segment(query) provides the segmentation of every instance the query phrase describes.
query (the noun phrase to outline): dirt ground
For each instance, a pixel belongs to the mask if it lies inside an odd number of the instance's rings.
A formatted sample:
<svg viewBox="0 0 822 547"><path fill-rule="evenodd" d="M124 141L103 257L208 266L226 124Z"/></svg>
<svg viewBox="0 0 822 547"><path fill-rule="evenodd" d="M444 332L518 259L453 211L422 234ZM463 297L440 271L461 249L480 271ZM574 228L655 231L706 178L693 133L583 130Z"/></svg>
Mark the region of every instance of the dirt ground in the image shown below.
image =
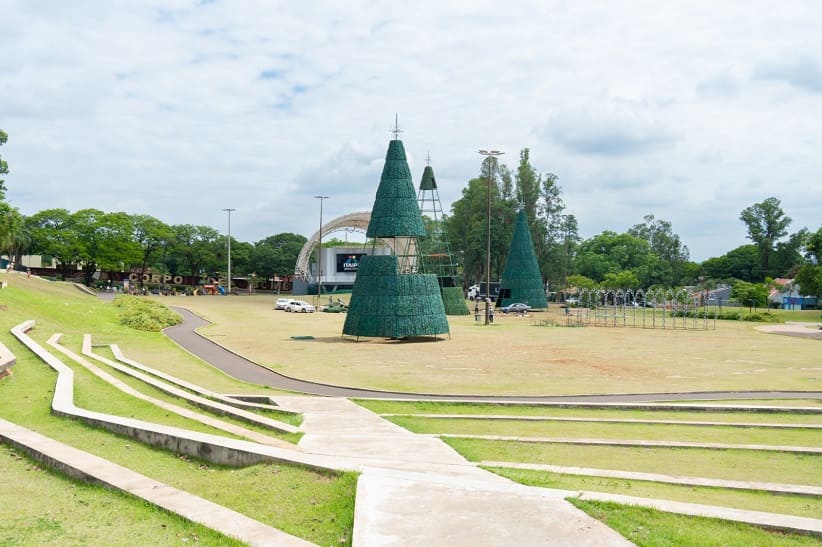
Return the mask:
<svg viewBox="0 0 822 547"><path fill-rule="evenodd" d="M259 295L223 297L160 297L164 304L185 307L215 323L200 332L221 344L253 360L289 376L347 386L429 393L478 394L541 394L624 393L729 390L822 390L822 347L819 340L770 335L756 330L754 324L738 321L718 322L715 330L670 330L633 328L540 326L551 322L564 325L565 319L559 307L521 317L497 314L493 327L475 323L474 316L449 317L451 336L412 341L342 338L343 314L295 314L273 310L274 296ZM309 335L314 339L292 339Z"/></svg>

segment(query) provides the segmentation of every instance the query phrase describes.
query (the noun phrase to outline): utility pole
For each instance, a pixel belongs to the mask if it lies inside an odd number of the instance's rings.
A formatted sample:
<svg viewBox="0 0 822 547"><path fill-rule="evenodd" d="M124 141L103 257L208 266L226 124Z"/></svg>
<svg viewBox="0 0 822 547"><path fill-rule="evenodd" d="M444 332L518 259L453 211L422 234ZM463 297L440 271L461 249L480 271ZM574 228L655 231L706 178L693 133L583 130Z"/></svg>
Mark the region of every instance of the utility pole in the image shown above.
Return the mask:
<svg viewBox="0 0 822 547"><path fill-rule="evenodd" d="M487 229L486 262L486 291L485 314L485 325L490 325L490 271L491 249L491 187L493 179L493 167L494 163L491 159L504 154L504 152L493 150L479 150L478 153L486 158L488 165L487 209Z"/></svg>
<svg viewBox="0 0 822 547"><path fill-rule="evenodd" d="M317 307L319 308L321 298L322 282L322 231L323 221L322 223L323 215L323 201L328 198L328 196L322 195L316 195L312 197L320 200L320 217L319 232L318 255L318 273L317 277L318 281L317 286Z"/></svg>
<svg viewBox="0 0 822 547"><path fill-rule="evenodd" d="M222 210L228 213L228 232L227 271L228 278L227 285L227 290L226 295L231 295L231 284L232 280L231 267L231 212L236 211L236 208L224 208Z"/></svg>

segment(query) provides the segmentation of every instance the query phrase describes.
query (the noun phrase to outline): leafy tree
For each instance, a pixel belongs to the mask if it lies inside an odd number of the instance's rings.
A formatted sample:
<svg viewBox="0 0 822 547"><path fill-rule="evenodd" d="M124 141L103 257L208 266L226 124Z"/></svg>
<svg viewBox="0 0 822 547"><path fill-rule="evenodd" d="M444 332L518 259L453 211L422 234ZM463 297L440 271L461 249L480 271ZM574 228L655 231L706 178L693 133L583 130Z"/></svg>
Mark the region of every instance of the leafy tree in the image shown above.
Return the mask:
<svg viewBox="0 0 822 547"><path fill-rule="evenodd" d="M82 255L82 245L74 226L74 219L67 209L49 209L38 212L27 219L26 224L31 237L31 250L36 253L52 256L57 262L58 274L63 280L74 273Z"/></svg>
<svg viewBox="0 0 822 547"><path fill-rule="evenodd" d="M794 279L794 283L798 284L800 293L804 296L815 296L818 300L822 298L822 265L806 264L799 269Z"/></svg>
<svg viewBox="0 0 822 547"><path fill-rule="evenodd" d="M720 280L736 279L749 282L759 281L763 279L760 266L760 257L758 249L755 245L747 244L736 248L721 256L708 259L700 265L701 270L709 279Z"/></svg>
<svg viewBox="0 0 822 547"><path fill-rule="evenodd" d="M761 281L764 279L760 265L758 248L754 245L743 245L728 252L725 256L728 259L730 268L730 277L750 282Z"/></svg>
<svg viewBox="0 0 822 547"><path fill-rule="evenodd" d="M652 252L648 242L626 233L621 235L611 231L605 231L600 234L582 242L579 247L575 260L576 272L601 283L607 274L615 274L625 270L632 270L637 277L641 286L648 286L662 282L655 276L659 269L659 258Z"/></svg>
<svg viewBox="0 0 822 547"><path fill-rule="evenodd" d="M251 258L253 251L253 245L247 242L243 242L236 240L232 237L231 246L231 254L232 276L246 276L251 273L256 273L251 267ZM227 245L226 247L226 265L227 263Z"/></svg>
<svg viewBox="0 0 822 547"><path fill-rule="evenodd" d="M575 287L578 289L593 289L597 287L597 282L592 279L582 275L576 274L567 276L567 287Z"/></svg>
<svg viewBox="0 0 822 547"><path fill-rule="evenodd" d="M808 261L814 264L818 264L822 263L822 226L814 233L808 235L805 244L805 256Z"/></svg>
<svg viewBox="0 0 822 547"><path fill-rule="evenodd" d="M542 253L538 256L543 277L552 285L561 280L567 275L566 260L570 262L576 245L580 240L578 235L576 218L572 215L564 215L565 205L561 197L562 190L558 183L558 177L551 173L545 173L542 177L542 188L539 212L545 239Z"/></svg>
<svg viewBox="0 0 822 547"><path fill-rule="evenodd" d="M543 278L551 284L562 283L568 272L567 266L568 258L567 253L572 250L572 246L568 245L570 236L568 215L564 215L565 206L561 196L561 188L557 183L558 177L551 173L539 174L530 162L530 152L527 147L520 151L520 160L515 175L515 189L516 205L521 206L525 212ZM575 236L576 228L575 219L573 219L573 231Z"/></svg>
<svg viewBox="0 0 822 547"><path fill-rule="evenodd" d="M16 208L11 207L7 202L0 201L0 252L4 252L13 259L18 260L22 250L28 246L29 242L28 233L25 226L25 219Z"/></svg>
<svg viewBox="0 0 822 547"><path fill-rule="evenodd" d="M140 276L140 286L143 287L143 277L147 269L163 248L168 246L173 242L174 232L172 228L161 221L149 215L136 215L132 217L133 227L133 231L132 236L139 249L138 257L135 262L139 266Z"/></svg>
<svg viewBox="0 0 822 547"><path fill-rule="evenodd" d="M628 270L624 270L617 273L609 273L605 275L602 285L604 288L615 289L635 289L640 287L640 280L634 272Z"/></svg>
<svg viewBox="0 0 822 547"><path fill-rule="evenodd" d="M787 240L778 242L772 259L773 264L772 271L777 275L781 277L787 276L791 277L805 261L802 251L806 246L806 242L811 235L806 228L803 228L795 233L790 235Z"/></svg>
<svg viewBox="0 0 822 547"><path fill-rule="evenodd" d="M576 217L571 214L562 216L562 243L560 257L560 262L562 265L562 271L561 286L566 286L569 274L574 268L574 258L581 239L578 233L578 227Z"/></svg>
<svg viewBox="0 0 822 547"><path fill-rule="evenodd" d="M292 233L280 233L266 238L255 243L251 255L251 268L259 275L267 278L277 276L285 276L293 273L299 254L307 240L304 236Z"/></svg>
<svg viewBox="0 0 822 547"><path fill-rule="evenodd" d="M94 209L83 209L71 215L71 228L75 233L79 247L78 254L78 262L82 269L85 283L90 286L93 282L93 276L98 269L109 270L115 270L122 264L134 262L138 255L138 250L132 238L133 229L131 216L125 213L107 213Z"/></svg>
<svg viewBox="0 0 822 547"><path fill-rule="evenodd" d="M748 237L757 247L759 252L761 273L763 277L773 275L771 258L778 240L787 234L787 228L792 221L782 210L780 200L774 197L770 197L761 202L753 205L743 210L740 215L740 219L747 227Z"/></svg>
<svg viewBox="0 0 822 547"><path fill-rule="evenodd" d="M0 156L0 176L8 173L8 165L6 161L2 159L2 156ZM4 199L6 190L5 185L5 180L0 177L0 202ZM7 134L0 128L0 146L6 144L8 138Z"/></svg>
<svg viewBox="0 0 822 547"><path fill-rule="evenodd" d="M216 229L206 226L196 226L188 224L173 226L174 238L174 244L171 250L173 255L177 256L184 265L181 271L195 277L205 271L209 272L213 270L217 262L217 258L220 235Z"/></svg>
<svg viewBox="0 0 822 547"><path fill-rule="evenodd" d="M681 284L685 277L685 265L689 260L689 250L681 241L678 235L673 233L671 222L659 219L655 219L654 215L645 215L643 224L637 224L628 230L628 234L646 240L655 254L659 257L661 270L656 274L661 283L667 286L675 286Z"/></svg>
<svg viewBox="0 0 822 547"><path fill-rule="evenodd" d="M502 199L510 189L510 173L502 166L497 168L497 158L489 157L482 162L482 171L480 176L469 181L468 185L462 190L462 197L452 203L451 214L445 220L446 229L450 243L459 263L463 265L464 282L485 281L487 234L487 218L488 192L491 191L491 279L498 279L502 271L513 232L515 216L514 201ZM489 189L489 173L493 173Z"/></svg>
<svg viewBox="0 0 822 547"><path fill-rule="evenodd" d="M758 306L762 306L766 304L768 295L768 286L762 283L753 283L742 281L738 281L732 286L731 297L736 299L741 305L748 306L751 311Z"/></svg>
<svg viewBox="0 0 822 547"><path fill-rule="evenodd" d="M722 280L731 278L731 262L724 254L723 256L710 258L702 262L700 266L702 270L708 278L716 280Z"/></svg>

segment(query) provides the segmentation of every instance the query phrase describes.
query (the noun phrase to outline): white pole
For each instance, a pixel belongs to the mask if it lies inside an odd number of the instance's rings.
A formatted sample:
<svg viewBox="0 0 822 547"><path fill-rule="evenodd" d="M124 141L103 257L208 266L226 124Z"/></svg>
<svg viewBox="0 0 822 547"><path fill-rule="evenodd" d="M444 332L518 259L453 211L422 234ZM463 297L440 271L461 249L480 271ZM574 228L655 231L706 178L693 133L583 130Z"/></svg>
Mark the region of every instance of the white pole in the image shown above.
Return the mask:
<svg viewBox="0 0 822 547"><path fill-rule="evenodd" d="M227 290L226 295L231 295L231 283L232 279L231 274L231 212L237 210L233 208L226 208L222 210L228 212L228 243L227 250L228 248L227 267L227 274L228 278L227 283Z"/></svg>

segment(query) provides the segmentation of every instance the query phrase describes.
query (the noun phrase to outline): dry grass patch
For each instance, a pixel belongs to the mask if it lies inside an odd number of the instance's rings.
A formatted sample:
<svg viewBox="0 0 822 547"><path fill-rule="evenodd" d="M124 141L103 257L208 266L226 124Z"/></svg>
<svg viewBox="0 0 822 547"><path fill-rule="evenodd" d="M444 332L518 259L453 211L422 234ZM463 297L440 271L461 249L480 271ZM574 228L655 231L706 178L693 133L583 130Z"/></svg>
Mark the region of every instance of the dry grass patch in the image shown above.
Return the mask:
<svg viewBox="0 0 822 547"><path fill-rule="evenodd" d="M452 338L426 343L365 339L341 338L344 314L290 314L272 309L273 296L162 298L163 303L187 307L215 324L202 329L202 333L248 358L284 374L302 379L351 386L425 393L504 394L548 394L741 390L815 390L822 378L822 365L818 364L819 341L761 334L748 322L718 322L717 331L671 331L622 328L545 328L532 326L532 320L558 316L558 309L522 317L499 317L493 327L475 326L473 316L449 317ZM292 336L312 335L314 340L292 341Z"/></svg>

